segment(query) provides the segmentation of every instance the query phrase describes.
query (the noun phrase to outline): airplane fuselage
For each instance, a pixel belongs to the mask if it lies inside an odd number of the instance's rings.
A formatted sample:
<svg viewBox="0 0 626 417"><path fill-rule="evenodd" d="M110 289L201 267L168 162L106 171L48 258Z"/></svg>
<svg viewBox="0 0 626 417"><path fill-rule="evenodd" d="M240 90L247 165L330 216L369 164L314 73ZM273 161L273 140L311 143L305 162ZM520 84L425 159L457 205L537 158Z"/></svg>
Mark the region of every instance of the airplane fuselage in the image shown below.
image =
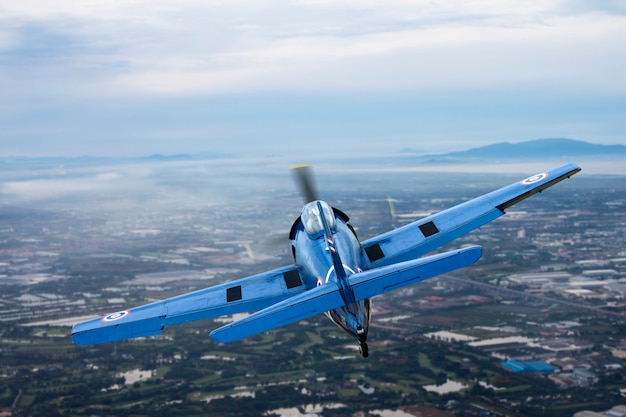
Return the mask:
<svg viewBox="0 0 626 417"><path fill-rule="evenodd" d="M355 301L345 278L362 271L366 265L358 238L347 217L343 212L331 208L326 202L314 201L305 206L300 217L293 225L290 236L295 264L304 283L309 290L317 286L330 284L339 286L345 303L342 307L328 311L326 315L337 325L358 340L363 354L368 355L366 342L371 313L371 299Z"/></svg>

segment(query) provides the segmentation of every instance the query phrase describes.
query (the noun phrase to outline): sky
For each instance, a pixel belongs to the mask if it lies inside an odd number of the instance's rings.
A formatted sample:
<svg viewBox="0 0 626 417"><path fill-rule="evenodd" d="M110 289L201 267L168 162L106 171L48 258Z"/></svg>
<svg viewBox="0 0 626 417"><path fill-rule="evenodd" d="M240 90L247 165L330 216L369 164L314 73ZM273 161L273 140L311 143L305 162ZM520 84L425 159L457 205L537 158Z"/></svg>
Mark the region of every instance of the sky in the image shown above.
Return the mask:
<svg viewBox="0 0 626 417"><path fill-rule="evenodd" d="M0 0L0 156L133 156L214 152L237 155L378 155L410 148L423 153L457 151L504 141L516 142L549 137L564 137L604 144L626 144L626 3L621 0L477 0L473 1L389 0L214 1L210 0Z"/></svg>

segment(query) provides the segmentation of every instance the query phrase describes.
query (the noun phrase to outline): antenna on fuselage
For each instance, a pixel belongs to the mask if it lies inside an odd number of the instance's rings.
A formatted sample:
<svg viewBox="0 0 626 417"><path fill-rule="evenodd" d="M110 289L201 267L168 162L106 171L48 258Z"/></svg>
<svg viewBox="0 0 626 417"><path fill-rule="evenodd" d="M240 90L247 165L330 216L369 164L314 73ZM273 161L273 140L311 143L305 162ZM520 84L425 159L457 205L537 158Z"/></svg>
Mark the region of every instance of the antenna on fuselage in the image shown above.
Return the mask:
<svg viewBox="0 0 626 417"><path fill-rule="evenodd" d="M389 195L387 195L387 201L389 208L391 218L392 226L395 222L396 218L396 212L395 208L394 199Z"/></svg>

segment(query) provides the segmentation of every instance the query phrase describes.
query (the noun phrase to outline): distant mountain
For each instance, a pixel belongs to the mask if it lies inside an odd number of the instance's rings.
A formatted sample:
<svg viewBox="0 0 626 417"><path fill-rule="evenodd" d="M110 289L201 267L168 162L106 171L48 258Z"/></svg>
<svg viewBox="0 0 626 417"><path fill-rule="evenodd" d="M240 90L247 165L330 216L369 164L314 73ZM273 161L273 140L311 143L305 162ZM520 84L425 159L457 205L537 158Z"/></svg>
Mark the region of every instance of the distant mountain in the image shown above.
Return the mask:
<svg viewBox="0 0 626 417"><path fill-rule="evenodd" d="M577 140L562 138L550 138L546 139L540 139L517 143L503 142L487 146L474 148L464 151L442 154L425 156L430 162L457 161L471 159L473 160L487 158L492 159L537 158L563 158L585 156L617 156L622 155L626 156L626 146L622 145L600 145Z"/></svg>

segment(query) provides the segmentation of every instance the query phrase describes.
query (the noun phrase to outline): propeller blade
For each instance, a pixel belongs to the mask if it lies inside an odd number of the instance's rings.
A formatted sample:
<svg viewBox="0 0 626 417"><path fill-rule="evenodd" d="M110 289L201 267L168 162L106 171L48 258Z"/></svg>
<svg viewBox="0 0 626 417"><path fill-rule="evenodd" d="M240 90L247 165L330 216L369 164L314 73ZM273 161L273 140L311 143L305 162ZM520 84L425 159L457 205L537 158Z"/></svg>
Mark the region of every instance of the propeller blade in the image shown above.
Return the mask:
<svg viewBox="0 0 626 417"><path fill-rule="evenodd" d="M299 188L300 192L305 200L305 204L319 199L315 185L313 170L311 165L307 164L300 164L292 166L292 171L296 182Z"/></svg>

